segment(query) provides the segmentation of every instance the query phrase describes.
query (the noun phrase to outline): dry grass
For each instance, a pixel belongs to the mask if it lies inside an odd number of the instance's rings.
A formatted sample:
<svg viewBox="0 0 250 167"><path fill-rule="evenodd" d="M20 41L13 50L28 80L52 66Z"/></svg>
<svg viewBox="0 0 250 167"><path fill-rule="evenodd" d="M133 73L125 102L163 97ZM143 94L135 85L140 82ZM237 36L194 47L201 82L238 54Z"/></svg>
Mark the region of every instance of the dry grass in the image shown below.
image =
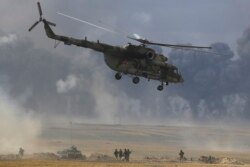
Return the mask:
<svg viewBox="0 0 250 167"><path fill-rule="evenodd" d="M111 162L92 162L72 161L61 161L57 160L53 161L43 160L17 160L15 161L0 161L0 167L123 167L127 166L130 167L206 167L210 166L215 167L234 167L238 166L243 167L250 167L250 165L224 165L216 164L218 165L210 164L188 163L181 163L183 164L177 163L150 163L147 162L143 163L144 162L138 163L131 163Z"/></svg>

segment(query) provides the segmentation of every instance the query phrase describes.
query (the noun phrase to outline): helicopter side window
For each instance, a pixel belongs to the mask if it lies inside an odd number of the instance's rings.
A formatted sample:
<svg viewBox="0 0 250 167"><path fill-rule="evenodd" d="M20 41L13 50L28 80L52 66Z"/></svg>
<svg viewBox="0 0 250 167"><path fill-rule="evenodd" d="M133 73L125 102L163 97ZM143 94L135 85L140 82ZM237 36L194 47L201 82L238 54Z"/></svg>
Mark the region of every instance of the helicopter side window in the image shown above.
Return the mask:
<svg viewBox="0 0 250 167"><path fill-rule="evenodd" d="M178 69L174 69L173 71L175 74L179 74L179 73Z"/></svg>

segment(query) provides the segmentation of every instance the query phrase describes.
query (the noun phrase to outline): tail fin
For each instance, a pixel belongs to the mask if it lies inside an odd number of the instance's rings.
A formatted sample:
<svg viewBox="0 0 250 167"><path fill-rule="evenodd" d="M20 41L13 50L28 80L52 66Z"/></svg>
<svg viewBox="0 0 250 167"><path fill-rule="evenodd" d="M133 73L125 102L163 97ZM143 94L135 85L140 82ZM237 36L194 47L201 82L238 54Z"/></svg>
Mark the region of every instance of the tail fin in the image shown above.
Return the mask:
<svg viewBox="0 0 250 167"><path fill-rule="evenodd" d="M45 31L48 37L50 38L54 38L56 35L55 34L49 25L51 25L51 23L47 21L44 19L43 19Z"/></svg>

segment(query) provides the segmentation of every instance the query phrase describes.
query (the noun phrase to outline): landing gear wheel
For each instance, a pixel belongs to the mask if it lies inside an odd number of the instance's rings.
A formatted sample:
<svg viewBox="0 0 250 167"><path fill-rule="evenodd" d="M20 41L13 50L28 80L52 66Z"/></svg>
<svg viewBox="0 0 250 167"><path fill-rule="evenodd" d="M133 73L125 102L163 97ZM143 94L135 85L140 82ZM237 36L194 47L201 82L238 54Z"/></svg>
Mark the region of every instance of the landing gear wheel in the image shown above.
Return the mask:
<svg viewBox="0 0 250 167"><path fill-rule="evenodd" d="M159 85L157 88L158 91L162 91L163 89L163 85Z"/></svg>
<svg viewBox="0 0 250 167"><path fill-rule="evenodd" d="M122 74L120 73L116 73L115 76L116 80L120 80L122 78Z"/></svg>
<svg viewBox="0 0 250 167"><path fill-rule="evenodd" d="M168 84L170 83L166 82L166 86L170 85Z"/></svg>
<svg viewBox="0 0 250 167"><path fill-rule="evenodd" d="M134 77L133 79L133 83L136 84L138 84L140 82L140 78L138 77Z"/></svg>

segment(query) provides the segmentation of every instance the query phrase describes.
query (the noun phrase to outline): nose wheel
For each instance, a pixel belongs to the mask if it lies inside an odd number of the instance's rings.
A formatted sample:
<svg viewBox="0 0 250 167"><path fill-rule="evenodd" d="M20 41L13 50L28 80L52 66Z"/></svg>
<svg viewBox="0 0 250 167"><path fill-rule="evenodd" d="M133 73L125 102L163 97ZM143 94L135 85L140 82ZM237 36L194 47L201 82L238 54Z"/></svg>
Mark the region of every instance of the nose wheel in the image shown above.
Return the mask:
<svg viewBox="0 0 250 167"><path fill-rule="evenodd" d="M115 76L116 80L120 80L122 78L122 74L120 73L116 73Z"/></svg>

